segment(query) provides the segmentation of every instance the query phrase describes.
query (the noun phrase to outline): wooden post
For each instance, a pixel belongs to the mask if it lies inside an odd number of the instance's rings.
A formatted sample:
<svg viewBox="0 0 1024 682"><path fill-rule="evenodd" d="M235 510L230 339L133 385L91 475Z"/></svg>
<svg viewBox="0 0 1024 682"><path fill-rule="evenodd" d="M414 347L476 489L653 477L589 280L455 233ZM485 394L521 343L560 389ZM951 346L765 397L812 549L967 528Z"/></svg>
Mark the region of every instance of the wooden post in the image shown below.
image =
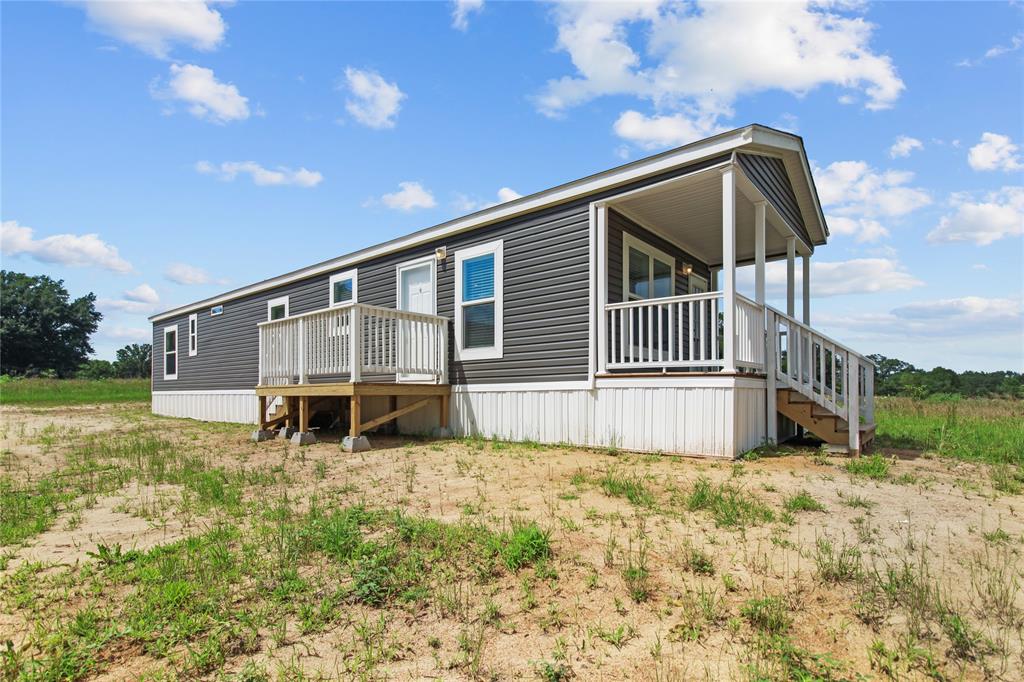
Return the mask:
<svg viewBox="0 0 1024 682"><path fill-rule="evenodd" d="M285 422L286 427L291 428L295 428L295 398L289 396L285 398L284 403L286 410L287 418Z"/></svg>
<svg viewBox="0 0 1024 682"><path fill-rule="evenodd" d="M309 432L309 396L299 396L299 425L298 430L303 433Z"/></svg>
<svg viewBox="0 0 1024 682"><path fill-rule="evenodd" d="M350 399L350 436L357 437L361 434L360 428L361 420L361 397L358 395L353 395Z"/></svg>
<svg viewBox="0 0 1024 682"><path fill-rule="evenodd" d="M723 310L723 361L722 372L729 373L736 373L736 289L735 275L736 271L735 206L735 172L733 166L729 165L721 171L722 181L722 238Z"/></svg>
<svg viewBox="0 0 1024 682"><path fill-rule="evenodd" d="M448 395L440 395L440 427L444 429L448 428L449 424L449 417L450 401Z"/></svg>
<svg viewBox="0 0 1024 682"><path fill-rule="evenodd" d="M267 397L263 395L258 396L259 410L258 424L260 430L264 430L266 422L267 402Z"/></svg>

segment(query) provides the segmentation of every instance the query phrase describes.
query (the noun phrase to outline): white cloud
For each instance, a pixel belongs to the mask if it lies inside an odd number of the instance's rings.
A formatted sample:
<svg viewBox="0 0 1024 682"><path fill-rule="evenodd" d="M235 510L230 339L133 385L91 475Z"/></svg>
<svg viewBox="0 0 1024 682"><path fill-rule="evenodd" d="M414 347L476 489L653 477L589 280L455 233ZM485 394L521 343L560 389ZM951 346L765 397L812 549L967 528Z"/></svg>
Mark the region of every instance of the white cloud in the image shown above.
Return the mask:
<svg viewBox="0 0 1024 682"><path fill-rule="evenodd" d="M1014 144L1009 136L988 132L982 134L980 142L968 151L968 162L971 168L977 171L990 171L994 170L1013 171L1024 169L1024 163L1018 153L1018 146Z"/></svg>
<svg viewBox="0 0 1024 682"><path fill-rule="evenodd" d="M461 31L467 31L469 24L469 16L474 13L478 13L483 10L484 0L454 0L452 3L452 27Z"/></svg>
<svg viewBox="0 0 1024 682"><path fill-rule="evenodd" d="M497 192L497 201L489 201L481 200L461 194L457 195L453 205L458 211L465 213L473 212L511 201L522 197L522 195L513 189L508 187L502 187Z"/></svg>
<svg viewBox="0 0 1024 682"><path fill-rule="evenodd" d="M152 87L152 95L159 99L179 100L187 104L190 113L198 118L221 124L232 121L248 119L250 112L247 98L242 96L235 85L218 81L212 70L190 64L170 64L170 77L165 85Z"/></svg>
<svg viewBox="0 0 1024 682"><path fill-rule="evenodd" d="M350 115L362 124L375 129L393 128L402 102L406 97L396 83L388 83L377 72L347 67L345 71L346 86L353 97L346 101L346 108Z"/></svg>
<svg viewBox="0 0 1024 682"><path fill-rule="evenodd" d="M221 180L232 181L240 174L248 174L255 185L294 185L308 188L317 186L323 179L322 174L316 171L311 171L303 167L296 170L283 166L272 169L268 169L252 161L238 161L224 162L217 166L206 161L200 161L195 164L196 171L202 174L217 174Z"/></svg>
<svg viewBox="0 0 1024 682"><path fill-rule="evenodd" d="M98 306L102 309L136 314L153 312L160 303L159 295L150 285L143 283L136 287L125 291L120 299L108 299L102 298L97 301Z"/></svg>
<svg viewBox="0 0 1024 682"><path fill-rule="evenodd" d="M185 44L197 49L207 51L217 48L222 42L226 29L226 25L221 15L204 1L161 1L157 0L118 2L106 0L88 0L82 4L92 25L99 31L130 44L158 58L166 58L172 44L177 43Z"/></svg>
<svg viewBox="0 0 1024 682"><path fill-rule="evenodd" d="M814 176L821 203L830 209L831 214L850 217L901 216L931 203L931 198L923 189L905 186L914 178L913 173L906 171L877 171L863 161L839 161L822 168L814 168Z"/></svg>
<svg viewBox="0 0 1024 682"><path fill-rule="evenodd" d="M379 201L389 208L404 211L410 211L419 209L436 207L436 201L431 192L423 187L419 182L406 181L399 183L399 190L392 193L384 194Z"/></svg>
<svg viewBox="0 0 1024 682"><path fill-rule="evenodd" d="M974 296L917 302L898 307L886 313L855 314L832 317L823 315L819 321L831 326L882 336L904 337L911 336L931 339L960 336L975 336L980 333L1000 334L1024 332L1024 314L1021 300L1008 298L989 298Z"/></svg>
<svg viewBox="0 0 1024 682"><path fill-rule="evenodd" d="M891 235L888 230L876 220L868 218L852 218L840 216L827 216L826 220L831 234L853 236L858 243L873 243Z"/></svg>
<svg viewBox="0 0 1024 682"><path fill-rule="evenodd" d="M949 200L955 211L941 218L938 226L927 235L928 241L933 243L954 242L972 242L978 245L988 245L1000 239L1024 234L1024 186L1008 186L987 194L981 201L975 201L967 194L953 194Z"/></svg>
<svg viewBox="0 0 1024 682"><path fill-rule="evenodd" d="M890 158L904 158L909 156L913 151L923 149L923 143L918 139L904 135L899 135L889 150L889 154Z"/></svg>
<svg viewBox="0 0 1024 682"><path fill-rule="evenodd" d="M976 263L971 266L973 270L980 271L986 271L989 269L987 265L982 263Z"/></svg>
<svg viewBox="0 0 1024 682"><path fill-rule="evenodd" d="M819 261L811 257L811 294L813 298L823 298L846 295L894 292L922 286L923 282L909 274L898 260L891 258L862 258L835 262ZM766 264L766 292L769 297L777 300L786 297L786 261L774 261ZM737 279L742 286L750 287L753 283L753 266L739 269ZM801 266L798 261L796 285L799 291L801 279L799 272Z"/></svg>
<svg viewBox="0 0 1024 682"><path fill-rule="evenodd" d="M889 57L875 53L870 46L874 25L835 3L732 3L712 2L678 3L649 1L630 3L560 3L554 13L558 31L557 48L569 54L575 73L549 81L535 99L540 112L555 117L570 109L600 96L629 95L649 101L658 113L645 121L634 116L625 123L644 123L668 116L673 127L685 126L685 121L671 120L677 113L713 129L721 118L732 117L734 100L743 95L776 89L799 96L827 84L865 95L868 109L890 108L905 87ZM658 134L674 141L679 135ZM640 141L653 140L658 137L643 135Z"/></svg>
<svg viewBox="0 0 1024 682"><path fill-rule="evenodd" d="M151 328L137 327L128 327L123 325L117 324L110 326L102 324L99 330L99 335L105 338L127 342L146 343L151 343L153 333Z"/></svg>
<svg viewBox="0 0 1024 682"><path fill-rule="evenodd" d="M3 221L0 231L0 251L7 256L27 255L40 262L53 263L69 266L86 266L97 267L120 273L132 272L132 265L120 256L117 248L102 241L96 233L80 235L68 234L60 234L38 239L34 238L34 230L30 227L19 225L16 220Z"/></svg>
<svg viewBox="0 0 1024 682"><path fill-rule="evenodd" d="M693 118L681 113L662 115L647 116L635 110L627 110L621 114L614 124L613 129L618 136L645 149L651 149L683 145L719 132L723 129L715 124L713 117Z"/></svg>
<svg viewBox="0 0 1024 682"><path fill-rule="evenodd" d="M221 279L215 279L207 272L201 268L191 265L183 263L171 263L165 270L164 274L165 278L175 283L183 285L201 285L213 283L220 284L225 284L227 280Z"/></svg>
<svg viewBox="0 0 1024 682"><path fill-rule="evenodd" d="M972 67L977 66L987 60L995 58L1018 50L1024 47L1024 32L1020 32L1012 37L1009 44L997 44L987 50L981 58L975 59L964 59L957 63L957 66L966 67Z"/></svg>

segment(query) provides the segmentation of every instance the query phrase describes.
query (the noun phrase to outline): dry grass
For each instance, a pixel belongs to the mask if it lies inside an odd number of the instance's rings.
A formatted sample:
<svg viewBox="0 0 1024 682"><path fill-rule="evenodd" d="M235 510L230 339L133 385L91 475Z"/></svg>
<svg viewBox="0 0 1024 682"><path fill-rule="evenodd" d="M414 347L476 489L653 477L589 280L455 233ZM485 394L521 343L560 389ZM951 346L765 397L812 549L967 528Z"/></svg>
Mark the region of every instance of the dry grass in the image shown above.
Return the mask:
<svg viewBox="0 0 1024 682"><path fill-rule="evenodd" d="M0 568L0 639L13 642L0 656L2 675L14 679L634 679L1020 679L1024 668L1021 498L992 475L989 466L955 459L890 458L866 468L846 470L845 460L798 452L736 464L474 440L430 442L375 438L372 452L352 455L330 442L302 448L279 442L249 443L246 428L150 417L139 409L105 408L0 411L3 444Z"/></svg>

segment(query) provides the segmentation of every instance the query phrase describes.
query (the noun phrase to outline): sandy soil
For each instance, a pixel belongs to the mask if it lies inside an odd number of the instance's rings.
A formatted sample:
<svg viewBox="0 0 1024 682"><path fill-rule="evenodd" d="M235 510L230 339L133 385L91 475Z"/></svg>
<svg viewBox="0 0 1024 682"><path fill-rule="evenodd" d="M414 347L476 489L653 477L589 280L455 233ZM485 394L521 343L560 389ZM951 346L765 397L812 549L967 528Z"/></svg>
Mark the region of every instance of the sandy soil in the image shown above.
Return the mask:
<svg viewBox="0 0 1024 682"><path fill-rule="evenodd" d="M360 642L356 625L385 619L376 643L389 651L374 675L394 679L536 679L538 663L561 655L577 679L744 679L754 645L740 614L745 601L766 595L782 595L793 617L792 642L840 662L844 677L886 678L886 672L868 654L876 640L894 647L906 625L900 612L872 625L857 617L854 585L822 583L815 568L814 547L820 538L858 546L867 566L925 559L936 587L987 637L998 642L1003 652L972 661L948 655L948 642L937 633L928 642L943 673L957 679L1020 679L1024 659L1019 620L1009 625L993 621L985 596L985 583L998 571L1009 586L1018 616L1023 612L1024 497L993 493L983 466L905 453L894 460L889 481L878 482L846 474L843 458L814 459L807 452L739 464L583 450L453 442L432 443L373 436L374 451L347 455L332 441L301 448L282 442L250 443L245 429L217 428L110 408L87 407L44 411L0 410L4 473L18 479L59 469L61 442L85 432L118 432L143 425L211 456L220 466L253 470L275 466L288 474L288 496L294 499L325 493L342 503L398 508L448 521L472 517L498 527L515 517L533 519L552 530L555 579L533 581L536 607L524 607L521 576L509 576L483 588L474 584L444 587L461 593L471 615L445 618L433 611L377 610L351 605L325 633L302 637L293 622L284 637L265 635L260 652L228 661L228 673L255 661L270 670L302 669L307 675L344 679ZM88 561L99 544L145 549L196 532L202 522L176 516L175 505L160 502L177 494L173 487L129 487L59 519L50 529L14 551L7 573L29 559L62 567ZM825 506L825 511L794 512L792 523L771 522L739 530L718 528L706 512L688 512L682 500L700 476L737 485L781 514L785 499L803 490ZM656 512L605 494L593 481L611 470L643 477L658 499ZM637 605L629 599L622 574L626 559L648 541L653 599ZM113 652L102 679L128 679L165 666L134 651ZM694 621L695 594L713 593L720 602L716 621L704 624L697 639L681 636ZM460 663L459 633L484 633L477 666ZM713 558L714 575L695 575L683 559L690 545ZM24 637L26 622L16 614L0 618L0 640ZM500 615L493 625L484 624L476 617L487 598L497 604ZM632 634L617 646L601 634L621 627ZM923 665L893 673L902 680L924 677ZM1010 540L995 545L984 536L999 528ZM591 482L576 486L571 479L581 473Z"/></svg>

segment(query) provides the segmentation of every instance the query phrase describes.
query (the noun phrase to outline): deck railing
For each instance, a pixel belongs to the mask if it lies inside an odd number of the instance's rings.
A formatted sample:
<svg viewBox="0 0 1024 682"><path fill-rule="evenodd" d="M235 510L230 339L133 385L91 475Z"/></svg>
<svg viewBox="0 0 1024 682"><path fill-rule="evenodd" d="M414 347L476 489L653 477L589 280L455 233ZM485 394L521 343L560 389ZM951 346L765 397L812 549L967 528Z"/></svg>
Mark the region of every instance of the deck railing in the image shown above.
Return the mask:
<svg viewBox="0 0 1024 682"><path fill-rule="evenodd" d="M448 319L443 317L355 303L303 314L259 324L259 376L261 385L278 385L309 382L310 378L333 377L346 381L361 382L364 374L379 375L396 375L400 380L424 382L447 383L447 337Z"/></svg>
<svg viewBox="0 0 1024 682"><path fill-rule="evenodd" d="M724 366L722 334L723 293L712 292L626 302L606 305L608 344L608 369L693 368L719 369ZM764 307L737 294L736 313L736 363L738 367L759 370L764 368L765 353L764 332Z"/></svg>

